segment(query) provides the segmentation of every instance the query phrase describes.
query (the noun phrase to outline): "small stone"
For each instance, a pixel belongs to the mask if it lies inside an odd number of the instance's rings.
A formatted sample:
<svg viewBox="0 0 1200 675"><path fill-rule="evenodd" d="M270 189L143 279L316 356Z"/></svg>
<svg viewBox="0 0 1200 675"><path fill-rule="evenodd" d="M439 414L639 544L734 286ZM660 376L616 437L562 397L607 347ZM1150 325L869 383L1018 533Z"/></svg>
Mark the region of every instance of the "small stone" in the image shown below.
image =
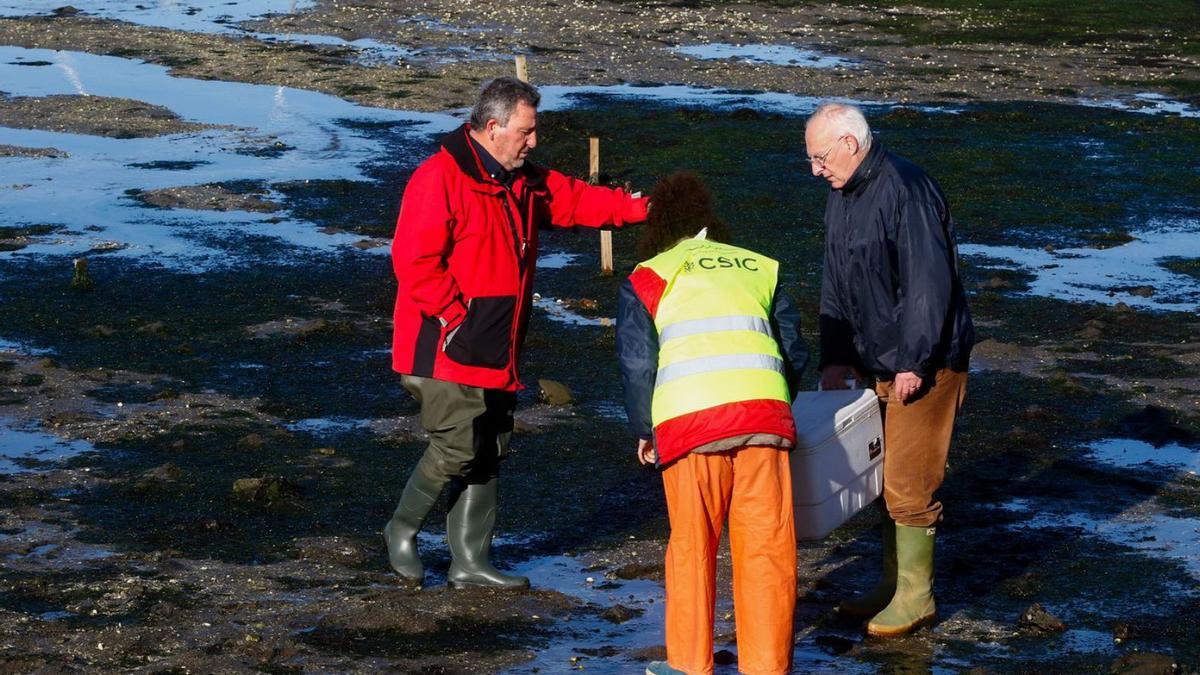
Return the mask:
<svg viewBox="0 0 1200 675"><path fill-rule="evenodd" d="M714 664L719 665L732 665L737 662L736 656L730 650L722 649L714 653Z"/></svg>
<svg viewBox="0 0 1200 675"><path fill-rule="evenodd" d="M606 575L610 578L626 580L642 579L647 580L660 580L664 578L665 568L663 564L628 563L614 570Z"/></svg>
<svg viewBox="0 0 1200 675"><path fill-rule="evenodd" d="M618 603L604 611L600 616L605 620L615 624L620 624L642 615L644 611L643 609L627 607Z"/></svg>
<svg viewBox="0 0 1200 675"><path fill-rule="evenodd" d="M1180 671L1179 664L1172 656L1150 652L1136 652L1124 656L1116 660L1110 668L1110 673L1125 675L1170 675Z"/></svg>
<svg viewBox="0 0 1200 675"><path fill-rule="evenodd" d="M165 334L167 331L167 327L165 323L161 321L155 321L146 324L138 328L137 332L146 334L159 335Z"/></svg>
<svg viewBox="0 0 1200 675"><path fill-rule="evenodd" d="M173 463L166 463L142 473L142 478L145 479L166 482L174 481L183 476L183 472L178 466Z"/></svg>
<svg viewBox="0 0 1200 675"><path fill-rule="evenodd" d="M250 452L262 450L266 445L266 439L260 434L253 433L242 437L236 442L236 449L245 452Z"/></svg>
<svg viewBox="0 0 1200 675"><path fill-rule="evenodd" d="M336 454L336 449L331 447L322 447L317 449L317 452L322 455L331 456Z"/></svg>
<svg viewBox="0 0 1200 675"><path fill-rule="evenodd" d="M541 398L550 405L555 406L562 406L569 405L575 402L575 398L569 388L561 383L553 380L543 378L538 380L541 391Z"/></svg>
<svg viewBox="0 0 1200 675"><path fill-rule="evenodd" d="M287 479L277 476L265 476L260 478L247 478L237 479L233 485L234 496L240 499L271 504L289 501L293 502L299 500L301 496L301 491L299 487Z"/></svg>
<svg viewBox="0 0 1200 675"><path fill-rule="evenodd" d="M262 487L263 481L259 478L244 478L235 480L233 487L233 491L234 495L242 499L253 500L258 491Z"/></svg>
<svg viewBox="0 0 1200 675"><path fill-rule="evenodd" d="M184 472L176 465L172 463L167 463L146 471L142 474L133 486L136 491L141 492L150 492L162 488L164 484L173 482L182 477Z"/></svg>
<svg viewBox="0 0 1200 675"><path fill-rule="evenodd" d="M23 376L19 381L19 385L29 387L41 386L45 381L44 375L31 373Z"/></svg>
<svg viewBox="0 0 1200 675"><path fill-rule="evenodd" d="M1061 620L1047 611L1039 603L1035 603L1023 612L1018 622L1018 628L1023 632L1036 635L1045 635L1064 631L1067 627Z"/></svg>
<svg viewBox="0 0 1200 675"><path fill-rule="evenodd" d="M1148 298L1154 295L1157 290L1151 286L1138 286L1129 289L1128 291L1130 295L1141 297Z"/></svg>

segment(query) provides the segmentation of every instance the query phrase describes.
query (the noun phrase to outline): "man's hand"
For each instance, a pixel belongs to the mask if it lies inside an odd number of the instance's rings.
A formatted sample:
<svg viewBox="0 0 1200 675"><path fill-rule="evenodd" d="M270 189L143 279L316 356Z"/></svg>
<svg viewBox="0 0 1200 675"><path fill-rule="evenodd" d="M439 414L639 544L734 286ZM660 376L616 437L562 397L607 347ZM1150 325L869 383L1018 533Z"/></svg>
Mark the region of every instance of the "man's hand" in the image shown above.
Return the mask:
<svg viewBox="0 0 1200 675"><path fill-rule="evenodd" d="M922 385L923 380L920 376L912 372L902 372L897 374L894 380L894 392L898 399L903 403L905 403L918 392Z"/></svg>
<svg viewBox="0 0 1200 675"><path fill-rule="evenodd" d="M849 388L847 380L852 378L857 381L861 382L863 378L855 367L847 365L827 365L821 372L820 386L822 390L839 390Z"/></svg>
<svg viewBox="0 0 1200 675"><path fill-rule="evenodd" d="M655 463L657 456L656 451L652 442L645 439L639 439L637 449L637 454L639 461L642 465L646 465Z"/></svg>

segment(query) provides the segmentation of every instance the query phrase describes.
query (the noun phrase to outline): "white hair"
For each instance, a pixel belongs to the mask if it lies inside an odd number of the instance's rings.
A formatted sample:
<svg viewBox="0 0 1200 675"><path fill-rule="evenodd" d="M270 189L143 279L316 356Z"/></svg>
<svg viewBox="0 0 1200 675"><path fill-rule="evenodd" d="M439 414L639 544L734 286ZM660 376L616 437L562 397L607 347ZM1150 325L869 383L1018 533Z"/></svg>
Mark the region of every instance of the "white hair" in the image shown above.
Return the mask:
<svg viewBox="0 0 1200 675"><path fill-rule="evenodd" d="M861 110L854 105L841 103L828 103L820 105L809 118L806 124L806 128L819 119L828 125L828 129L838 136L851 135L856 139L860 148L865 151L870 149L872 137L869 125Z"/></svg>

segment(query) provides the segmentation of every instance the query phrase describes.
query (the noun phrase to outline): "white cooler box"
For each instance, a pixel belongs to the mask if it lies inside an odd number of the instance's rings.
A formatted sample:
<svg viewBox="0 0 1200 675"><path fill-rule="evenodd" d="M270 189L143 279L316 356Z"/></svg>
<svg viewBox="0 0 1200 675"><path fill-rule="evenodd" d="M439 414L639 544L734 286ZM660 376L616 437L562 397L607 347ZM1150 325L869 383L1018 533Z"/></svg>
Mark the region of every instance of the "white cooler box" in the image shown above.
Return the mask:
<svg viewBox="0 0 1200 675"><path fill-rule="evenodd" d="M795 528L798 539L821 539L880 496L883 482L883 437L881 409L875 392L869 389L799 392L792 405L797 429L797 446L789 453L793 486Z"/></svg>

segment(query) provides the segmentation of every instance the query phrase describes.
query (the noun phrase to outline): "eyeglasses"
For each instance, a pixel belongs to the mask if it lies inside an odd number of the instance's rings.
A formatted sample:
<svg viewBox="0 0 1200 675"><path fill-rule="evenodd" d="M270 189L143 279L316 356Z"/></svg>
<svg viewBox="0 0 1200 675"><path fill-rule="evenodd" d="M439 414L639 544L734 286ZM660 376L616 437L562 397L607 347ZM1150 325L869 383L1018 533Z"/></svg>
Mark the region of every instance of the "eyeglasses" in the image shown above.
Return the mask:
<svg viewBox="0 0 1200 675"><path fill-rule="evenodd" d="M826 151L814 156L808 156L808 160L810 164L814 164L822 167L826 166L827 160L837 147L843 137L840 137L834 141Z"/></svg>

